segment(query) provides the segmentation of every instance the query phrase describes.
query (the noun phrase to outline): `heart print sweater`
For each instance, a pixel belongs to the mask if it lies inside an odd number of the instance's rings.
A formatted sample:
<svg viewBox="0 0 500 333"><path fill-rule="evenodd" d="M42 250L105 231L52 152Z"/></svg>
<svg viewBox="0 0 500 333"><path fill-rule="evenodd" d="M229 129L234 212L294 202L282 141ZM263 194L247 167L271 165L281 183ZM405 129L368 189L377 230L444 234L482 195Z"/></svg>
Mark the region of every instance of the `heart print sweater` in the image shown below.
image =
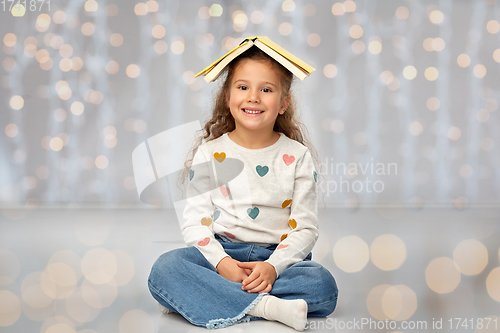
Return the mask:
<svg viewBox="0 0 500 333"><path fill-rule="evenodd" d="M303 260L312 249L318 237L317 200L318 194L317 175L309 149L305 146L281 133L279 140L270 146L260 149L249 149L236 144L226 133L218 138L202 143L195 153L189 175L186 196L186 204L183 215L182 235L187 245L196 247L214 267L227 255L219 242L214 238L214 234L219 234L234 242L241 242L263 246L278 244L273 253L266 261L274 266L278 276L288 267Z"/></svg>

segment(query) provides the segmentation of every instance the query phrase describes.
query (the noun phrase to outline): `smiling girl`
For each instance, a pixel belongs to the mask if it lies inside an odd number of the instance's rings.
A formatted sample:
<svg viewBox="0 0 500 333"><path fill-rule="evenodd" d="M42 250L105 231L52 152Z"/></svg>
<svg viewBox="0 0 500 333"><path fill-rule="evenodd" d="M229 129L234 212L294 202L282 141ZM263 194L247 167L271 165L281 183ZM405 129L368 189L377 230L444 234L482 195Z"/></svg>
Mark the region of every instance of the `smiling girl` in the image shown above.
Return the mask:
<svg viewBox="0 0 500 333"><path fill-rule="evenodd" d="M186 162L185 178L188 178L188 196L181 232L188 247L172 250L160 256L152 267L148 283L152 295L158 302L163 313L178 312L193 324L210 328L219 328L250 320L263 319L279 321L299 331L305 330L307 316L322 317L331 314L336 307L338 290L335 280L327 269L312 260L311 251L318 237L317 200L317 174L310 150L307 146L297 118L291 88L293 74L257 47L251 47L228 65L225 80L217 96L211 119L204 125L204 143L195 145L192 163ZM223 165L232 159L241 161L244 169L235 179L220 185L216 169L193 168L197 165ZM216 185L214 190L207 191L212 183Z"/></svg>

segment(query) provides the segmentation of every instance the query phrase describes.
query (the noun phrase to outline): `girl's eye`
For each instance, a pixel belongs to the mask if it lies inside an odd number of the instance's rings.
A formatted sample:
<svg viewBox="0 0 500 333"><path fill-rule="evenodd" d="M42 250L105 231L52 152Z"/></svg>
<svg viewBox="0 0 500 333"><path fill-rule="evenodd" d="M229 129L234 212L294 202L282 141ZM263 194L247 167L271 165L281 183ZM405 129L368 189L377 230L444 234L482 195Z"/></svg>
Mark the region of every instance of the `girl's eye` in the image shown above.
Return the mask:
<svg viewBox="0 0 500 333"><path fill-rule="evenodd" d="M266 92L270 92L272 91L268 88L263 88L262 90Z"/></svg>
<svg viewBox="0 0 500 333"><path fill-rule="evenodd" d="M245 86L242 86L238 87L239 89L246 90L247 87Z"/></svg>

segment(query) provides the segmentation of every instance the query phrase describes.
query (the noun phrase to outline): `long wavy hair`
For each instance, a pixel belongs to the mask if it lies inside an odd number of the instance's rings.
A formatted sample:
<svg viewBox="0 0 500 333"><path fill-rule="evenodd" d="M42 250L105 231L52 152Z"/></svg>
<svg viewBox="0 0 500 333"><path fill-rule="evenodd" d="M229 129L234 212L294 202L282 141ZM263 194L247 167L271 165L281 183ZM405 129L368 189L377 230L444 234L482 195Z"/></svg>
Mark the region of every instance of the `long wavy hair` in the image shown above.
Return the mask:
<svg viewBox="0 0 500 333"><path fill-rule="evenodd" d="M229 94L231 83L236 70L244 59L249 59L268 62L279 77L279 86L281 102L290 97L290 101L283 114L278 115L272 131L284 133L289 138L295 140L309 148L317 173L319 185L323 174L320 169L321 165L319 161L318 153L308 138L308 130L300 120L297 111L296 102L292 93L292 85L294 77L292 73L257 47L251 47L232 61L224 70L220 77L224 80L222 85L216 94L211 116L206 122L203 128L199 130L190 150L187 154L183 171L179 177L179 181L183 185L188 176L189 172L192 165L192 161L197 150L204 140L207 142L218 138L225 133L235 130L235 121L226 102L226 98Z"/></svg>

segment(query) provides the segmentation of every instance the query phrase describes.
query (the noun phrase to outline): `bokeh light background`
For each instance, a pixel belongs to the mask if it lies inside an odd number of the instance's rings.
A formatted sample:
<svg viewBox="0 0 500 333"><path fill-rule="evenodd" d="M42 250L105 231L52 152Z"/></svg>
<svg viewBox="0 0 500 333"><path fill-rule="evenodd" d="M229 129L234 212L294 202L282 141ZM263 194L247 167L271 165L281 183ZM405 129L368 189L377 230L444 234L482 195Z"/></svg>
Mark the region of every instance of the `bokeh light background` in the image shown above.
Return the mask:
<svg viewBox="0 0 500 333"><path fill-rule="evenodd" d="M0 4L0 128L0 331L5 332L165 332L197 329L166 316L161 317L146 285L151 264L163 252L183 245L172 205L158 209L139 203L130 159L133 149L153 135L183 124L208 118L218 83L209 84L194 75L248 36L265 35L313 66L318 70L294 87L303 120L320 155L325 180L320 205L321 234L312 257L332 271L340 287L339 307L330 317L339 319L366 318L395 321L444 319L443 332L496 332L500 330L500 5L496 0L458 1L447 0L265 1L74 1L52 0L49 5L39 1L36 8ZM456 317L498 321L497 329L460 326L451 330L446 321ZM340 184L342 179L350 184L379 181L385 185L382 191L355 188L333 191L327 182ZM397 165L397 173L386 174L388 164ZM385 175L369 170L384 164ZM338 173L335 162L348 166Z"/></svg>

